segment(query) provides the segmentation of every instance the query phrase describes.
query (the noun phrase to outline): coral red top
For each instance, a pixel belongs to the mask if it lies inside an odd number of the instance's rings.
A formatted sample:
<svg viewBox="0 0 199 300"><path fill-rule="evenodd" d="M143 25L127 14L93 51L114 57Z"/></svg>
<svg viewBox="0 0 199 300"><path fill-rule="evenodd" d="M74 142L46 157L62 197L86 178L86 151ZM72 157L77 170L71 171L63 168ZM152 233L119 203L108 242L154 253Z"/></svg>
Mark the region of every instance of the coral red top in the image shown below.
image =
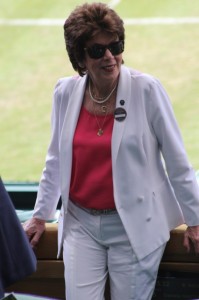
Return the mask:
<svg viewBox="0 0 199 300"><path fill-rule="evenodd" d="M106 117L102 116L97 116L98 124L95 116L82 107L73 140L73 159L71 180L70 189L70 199L78 203L85 208L104 209L115 208L113 193L112 171L111 148L111 141L114 118L112 114L108 114ZM99 127L103 127L103 135L99 136L97 134Z"/></svg>

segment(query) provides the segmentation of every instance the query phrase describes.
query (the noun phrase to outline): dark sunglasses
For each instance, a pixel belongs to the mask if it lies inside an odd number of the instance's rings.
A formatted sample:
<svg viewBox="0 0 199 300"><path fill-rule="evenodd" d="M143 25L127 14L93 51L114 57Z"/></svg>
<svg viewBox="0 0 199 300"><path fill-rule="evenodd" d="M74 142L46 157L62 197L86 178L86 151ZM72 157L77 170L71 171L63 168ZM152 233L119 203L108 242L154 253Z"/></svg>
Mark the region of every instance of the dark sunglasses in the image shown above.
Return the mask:
<svg viewBox="0 0 199 300"><path fill-rule="evenodd" d="M124 41L120 40L109 44L110 45L106 45L94 44L93 46L86 48L84 48L85 52L86 50L90 58L94 59L98 59L103 57L107 49L111 52L112 55L117 55L121 54L124 50Z"/></svg>

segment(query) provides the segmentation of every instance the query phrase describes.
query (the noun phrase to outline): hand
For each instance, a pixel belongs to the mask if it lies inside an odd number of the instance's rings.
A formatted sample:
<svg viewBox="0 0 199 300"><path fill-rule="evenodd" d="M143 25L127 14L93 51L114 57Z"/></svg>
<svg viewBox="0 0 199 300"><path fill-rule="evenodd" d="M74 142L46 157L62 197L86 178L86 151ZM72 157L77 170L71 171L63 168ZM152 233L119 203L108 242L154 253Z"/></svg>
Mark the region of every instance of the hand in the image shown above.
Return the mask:
<svg viewBox="0 0 199 300"><path fill-rule="evenodd" d="M27 235L29 240L32 247L35 248L38 243L41 236L45 230L45 220L38 219L33 217L34 218L32 218L24 223L23 222L23 227Z"/></svg>
<svg viewBox="0 0 199 300"><path fill-rule="evenodd" d="M188 226L185 232L184 239L184 243L183 243L188 252L190 251L191 245L191 241L194 247L195 253L199 254L199 225L196 226Z"/></svg>

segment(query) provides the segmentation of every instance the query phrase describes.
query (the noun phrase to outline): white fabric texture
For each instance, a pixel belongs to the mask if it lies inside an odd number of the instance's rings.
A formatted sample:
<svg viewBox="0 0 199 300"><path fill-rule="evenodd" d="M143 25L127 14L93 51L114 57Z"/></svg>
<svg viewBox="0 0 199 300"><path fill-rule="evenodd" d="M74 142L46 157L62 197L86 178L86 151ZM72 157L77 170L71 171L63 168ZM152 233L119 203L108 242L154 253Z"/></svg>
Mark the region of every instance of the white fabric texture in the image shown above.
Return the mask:
<svg viewBox="0 0 199 300"><path fill-rule="evenodd" d="M142 260L138 260L132 248L122 223L118 214L95 216L89 214L69 201L68 216L66 226L66 234L64 240L63 251L63 255L65 267L66 295L67 300L104 300L104 290L108 272L110 282L111 300L150 300L153 294L159 265L161 259L165 248L165 244Z"/></svg>

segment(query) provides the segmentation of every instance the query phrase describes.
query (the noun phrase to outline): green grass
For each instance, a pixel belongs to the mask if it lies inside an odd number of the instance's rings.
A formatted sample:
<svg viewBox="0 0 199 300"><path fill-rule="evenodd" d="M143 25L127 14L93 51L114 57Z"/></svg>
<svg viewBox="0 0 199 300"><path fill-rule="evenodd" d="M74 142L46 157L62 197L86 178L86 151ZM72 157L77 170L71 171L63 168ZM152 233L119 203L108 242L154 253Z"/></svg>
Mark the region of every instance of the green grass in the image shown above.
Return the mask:
<svg viewBox="0 0 199 300"><path fill-rule="evenodd" d="M24 27L0 26L0 136L1 140L0 153L0 174L4 180L31 181L38 181L41 174L50 137L50 119L53 89L55 84L59 77L75 74L66 55L63 34L62 26L48 27L31 26ZM199 161L198 157L199 149L199 86L198 82L199 60L199 24L191 25L168 25L126 26L126 46L124 57L126 65L152 74L160 79L170 96L183 137L189 158L195 169L199 169ZM123 18L140 17L175 16L197 16L199 11L199 0L170 0L164 1L156 0L150 1L150 7L147 0L137 1L130 7L129 0L124 0L115 8ZM50 0L46 1L36 0L30 2L18 0L2 0L0 6L0 18L66 18L70 11L79 3L83 3L85 1L66 1L61 1Z"/></svg>

